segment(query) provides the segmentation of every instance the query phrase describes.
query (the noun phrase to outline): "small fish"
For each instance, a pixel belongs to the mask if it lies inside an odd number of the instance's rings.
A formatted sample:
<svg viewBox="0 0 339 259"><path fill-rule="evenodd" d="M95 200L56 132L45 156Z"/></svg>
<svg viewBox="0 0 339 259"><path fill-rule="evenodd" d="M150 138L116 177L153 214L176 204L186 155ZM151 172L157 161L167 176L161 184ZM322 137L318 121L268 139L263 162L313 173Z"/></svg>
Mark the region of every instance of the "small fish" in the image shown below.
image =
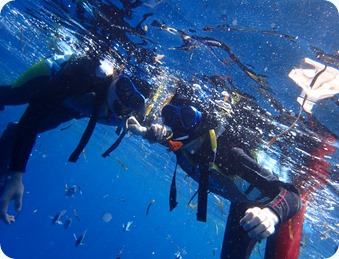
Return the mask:
<svg viewBox="0 0 339 259"><path fill-rule="evenodd" d="M216 236L218 236L219 230L217 222L214 220L215 226L215 230Z"/></svg>
<svg viewBox="0 0 339 259"><path fill-rule="evenodd" d="M127 222L126 226L124 223L122 226L124 231L130 231L131 229L130 228L133 223L133 221L128 221L130 222Z"/></svg>
<svg viewBox="0 0 339 259"><path fill-rule="evenodd" d="M124 250L124 246L123 245L119 251L118 256L117 254L116 259L120 259L122 255Z"/></svg>
<svg viewBox="0 0 339 259"><path fill-rule="evenodd" d="M192 210L195 210L198 204L198 203L195 204L189 203L189 207L190 206Z"/></svg>
<svg viewBox="0 0 339 259"><path fill-rule="evenodd" d="M153 64L160 63L158 64L163 64L163 62L159 61L165 57L165 55L162 55L158 54L158 56L157 54L153 63Z"/></svg>
<svg viewBox="0 0 339 259"><path fill-rule="evenodd" d="M60 129L61 131L69 129L72 125L67 126L65 127Z"/></svg>
<svg viewBox="0 0 339 259"><path fill-rule="evenodd" d="M71 218L67 216L65 220L63 225L65 229L68 229L70 226L72 222L72 218Z"/></svg>
<svg viewBox="0 0 339 259"><path fill-rule="evenodd" d="M196 191L190 199L186 206L191 206L192 210L193 209L195 208L192 208L191 203L195 197L198 193L198 191ZM191 194L191 191L190 192Z"/></svg>
<svg viewBox="0 0 339 259"><path fill-rule="evenodd" d="M73 235L75 239L75 247L78 247L80 245L85 245L82 243L85 237L88 230L86 230L78 237L77 238L75 234L73 234Z"/></svg>
<svg viewBox="0 0 339 259"><path fill-rule="evenodd" d="M85 149L82 151L83 156L86 162L87 160L88 162L86 153Z"/></svg>
<svg viewBox="0 0 339 259"><path fill-rule="evenodd" d="M75 194L77 190L77 186L75 185L71 186L73 187L68 187L67 183L66 185L65 183L65 192L66 190L65 195L67 197L74 197Z"/></svg>
<svg viewBox="0 0 339 259"><path fill-rule="evenodd" d="M214 197L217 201L218 202L214 204L217 205L220 209L221 215L225 214L224 213L223 208L224 205L222 200L217 196L213 194Z"/></svg>
<svg viewBox="0 0 339 259"><path fill-rule="evenodd" d="M115 158L118 163L127 171L128 171L128 167L118 158L117 157Z"/></svg>
<svg viewBox="0 0 339 259"><path fill-rule="evenodd" d="M57 212L57 213L52 219L52 224L58 224L62 225L63 224L61 220L61 219L66 212L66 210L64 210Z"/></svg>
<svg viewBox="0 0 339 259"><path fill-rule="evenodd" d="M146 212L146 217L148 215L149 211L149 210L151 206L155 201L154 198L148 205Z"/></svg>
<svg viewBox="0 0 339 259"><path fill-rule="evenodd" d="M183 258L180 252L180 251L177 252L173 255L175 255L175 259L182 259Z"/></svg>
<svg viewBox="0 0 339 259"><path fill-rule="evenodd" d="M77 220L80 221L80 217L78 215L76 209L74 209L73 212L74 215Z"/></svg>

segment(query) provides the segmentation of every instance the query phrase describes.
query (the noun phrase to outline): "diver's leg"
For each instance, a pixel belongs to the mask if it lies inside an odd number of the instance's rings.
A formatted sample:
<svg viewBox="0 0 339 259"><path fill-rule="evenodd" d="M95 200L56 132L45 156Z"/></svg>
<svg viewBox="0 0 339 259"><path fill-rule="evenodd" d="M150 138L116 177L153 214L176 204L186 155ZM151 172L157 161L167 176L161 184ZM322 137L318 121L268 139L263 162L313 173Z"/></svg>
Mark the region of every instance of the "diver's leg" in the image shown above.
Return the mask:
<svg viewBox="0 0 339 259"><path fill-rule="evenodd" d="M226 226L225 231L221 254L221 259L234 259L232 258L241 259L249 258L249 257L256 242L255 239L250 239L247 234L240 225L239 222L240 220L245 214L246 209L249 207L248 204L235 203L231 203L230 209Z"/></svg>
<svg viewBox="0 0 339 259"><path fill-rule="evenodd" d="M278 231L275 231L277 232L267 238L267 241L265 251L265 259L275 258L276 256L275 251L276 253L277 243L278 235Z"/></svg>
<svg viewBox="0 0 339 259"><path fill-rule="evenodd" d="M9 85L0 86L0 107L3 107L7 105L20 105L28 103L41 93L43 89L46 85L48 83L49 77L43 76L39 76L41 77L34 78L17 87L13 87Z"/></svg>
<svg viewBox="0 0 339 259"><path fill-rule="evenodd" d="M11 92L11 86L9 85L3 85L5 86L0 86L0 110L4 110L4 106L5 106L7 102L7 98L8 99Z"/></svg>

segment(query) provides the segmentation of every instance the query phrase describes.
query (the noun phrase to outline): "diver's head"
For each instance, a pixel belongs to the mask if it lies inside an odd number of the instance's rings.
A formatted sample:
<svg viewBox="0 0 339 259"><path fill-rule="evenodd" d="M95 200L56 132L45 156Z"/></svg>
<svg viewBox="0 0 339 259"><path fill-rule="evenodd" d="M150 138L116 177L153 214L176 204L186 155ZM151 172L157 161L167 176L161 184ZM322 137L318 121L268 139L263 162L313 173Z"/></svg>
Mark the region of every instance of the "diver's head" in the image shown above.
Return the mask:
<svg viewBox="0 0 339 259"><path fill-rule="evenodd" d="M200 122L202 118L202 113L194 107L192 106L177 106L170 104L167 105L162 108L162 116L164 124L169 127L174 131L180 131L184 130L185 131L194 130L194 129Z"/></svg>
<svg viewBox="0 0 339 259"><path fill-rule="evenodd" d="M125 116L129 115L132 111L142 111L145 106L145 98L136 87L129 77L124 75L120 75L118 79L115 82L115 91L116 97L113 105L115 113L119 116Z"/></svg>

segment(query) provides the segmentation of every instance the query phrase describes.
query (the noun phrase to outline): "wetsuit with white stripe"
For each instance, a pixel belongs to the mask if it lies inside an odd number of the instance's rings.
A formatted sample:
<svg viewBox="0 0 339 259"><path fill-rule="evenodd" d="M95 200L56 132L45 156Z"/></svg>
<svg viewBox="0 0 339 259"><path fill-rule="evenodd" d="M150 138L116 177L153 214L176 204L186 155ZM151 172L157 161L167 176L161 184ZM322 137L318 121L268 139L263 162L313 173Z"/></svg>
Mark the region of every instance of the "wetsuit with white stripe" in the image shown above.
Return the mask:
<svg viewBox="0 0 339 259"><path fill-rule="evenodd" d="M227 128L223 130L215 130L220 133L217 139L218 146L216 155L214 161L214 153L211 148L210 138L208 133L209 129L218 127L216 123L211 123L210 118L203 114L203 119L193 131L187 132L168 132L169 135L173 134L170 140L182 142L183 146L175 151L178 163L183 170L198 183L201 174L208 174L208 190L229 200L231 205L226 228L225 233L221 258L248 258L256 242L254 239L250 239L239 223L240 219L244 216L247 209L252 207L269 208L279 217L279 224L288 220L301 209L301 199L298 191L293 185L279 181L279 179L269 171L261 166L253 159L241 149L236 147L232 142L228 135ZM152 128L148 128L147 134L143 137L152 142L156 142L156 138ZM159 143L170 147L169 141L165 139ZM210 164L212 161L216 168L212 170ZM269 245L267 247L267 254L271 253Z"/></svg>

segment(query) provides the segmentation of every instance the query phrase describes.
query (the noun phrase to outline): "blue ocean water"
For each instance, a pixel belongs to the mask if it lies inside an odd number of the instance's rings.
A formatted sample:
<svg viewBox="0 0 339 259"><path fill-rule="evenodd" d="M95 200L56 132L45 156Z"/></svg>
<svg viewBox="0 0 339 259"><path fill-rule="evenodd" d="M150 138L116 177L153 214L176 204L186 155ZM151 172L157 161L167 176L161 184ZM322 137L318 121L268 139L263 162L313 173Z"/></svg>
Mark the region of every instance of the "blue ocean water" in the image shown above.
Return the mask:
<svg viewBox="0 0 339 259"><path fill-rule="evenodd" d="M229 203L222 199L223 208L213 194L209 195L208 219L206 223L196 222L196 210L186 204L197 188L196 184L180 170L178 176L178 192L179 206L169 213L168 200L170 183L175 164L175 157L161 146L149 143L136 136L128 136L111 156L105 159L100 156L116 138L113 128L98 126L88 146L76 164L67 162L68 157L78 143L87 121L83 120L66 123L58 128L40 135L32 153L24 180L25 190L22 212L18 215L16 223L9 226L0 223L0 242L2 250L11 258L116 258L121 251L121 258L178 258L178 251L183 258L219 258ZM308 57L315 59L314 46L328 53L336 53L339 48L339 15L334 6L327 1L225 1L209 0L196 2L190 1L151 0L142 2L124 21L134 29L145 13L151 14L142 24L143 34L136 30L128 34L128 39L136 45L165 56L156 65L160 63L162 74L151 78L154 84L168 83L170 77L174 76L189 80L214 75L229 76L240 90L255 98L255 102L274 116L280 114L270 100L274 100L282 105L285 110L296 114L300 110L296 100L301 90L288 76L289 71L300 64L301 59ZM16 0L4 6L0 16L0 85L9 84L28 67L46 56L61 50L81 50L85 47L76 43L84 41L91 47L90 35L108 24L97 23L95 28L85 19L81 20L77 15L75 7L80 2L87 8L89 18L93 16L95 4L112 2L118 9L124 9L123 4L130 1L57 1L40 0L32 1ZM319 159L329 162L329 179L326 185L316 188L308 203L299 258L327 258L333 254L339 238L338 202L338 140L334 139L330 146L336 150ZM323 101L314 107L314 117L336 137L339 133L338 116L339 110L334 98ZM297 146L290 153L294 162L282 158L278 168L287 167L289 182L312 167L305 158L309 150L301 150ZM205 42L206 38L225 43L246 67L266 77L269 87L268 92L244 72L225 49L211 47ZM8 107L0 113L0 130L4 130L8 122L17 121L25 107ZM60 225L51 225L51 218L60 210L66 210L66 215L72 218L72 225L67 229ZM129 52L119 43L112 43L115 51L123 56L132 68L140 61L129 57L133 51ZM72 197L65 197L65 184L81 186L81 190ZM182 48L183 40L178 31L190 36L193 43L189 49ZM87 230L83 246L74 247L74 235L79 236ZM263 258L264 241L254 251L251 258ZM152 21L163 23L174 30L162 30L152 25ZM285 158L282 150L274 149L268 154L274 157ZM307 184L317 187L318 179L312 176ZM147 63L145 71L151 74L153 63ZM111 39L108 35L100 40L106 44ZM148 216L145 211L152 200L156 201L150 206ZM129 222L133 222L128 232L124 227ZM300 128L295 134L304 133ZM314 137L311 132L305 137ZM131 29L126 26L121 30ZM316 156L316 151L309 154Z"/></svg>

